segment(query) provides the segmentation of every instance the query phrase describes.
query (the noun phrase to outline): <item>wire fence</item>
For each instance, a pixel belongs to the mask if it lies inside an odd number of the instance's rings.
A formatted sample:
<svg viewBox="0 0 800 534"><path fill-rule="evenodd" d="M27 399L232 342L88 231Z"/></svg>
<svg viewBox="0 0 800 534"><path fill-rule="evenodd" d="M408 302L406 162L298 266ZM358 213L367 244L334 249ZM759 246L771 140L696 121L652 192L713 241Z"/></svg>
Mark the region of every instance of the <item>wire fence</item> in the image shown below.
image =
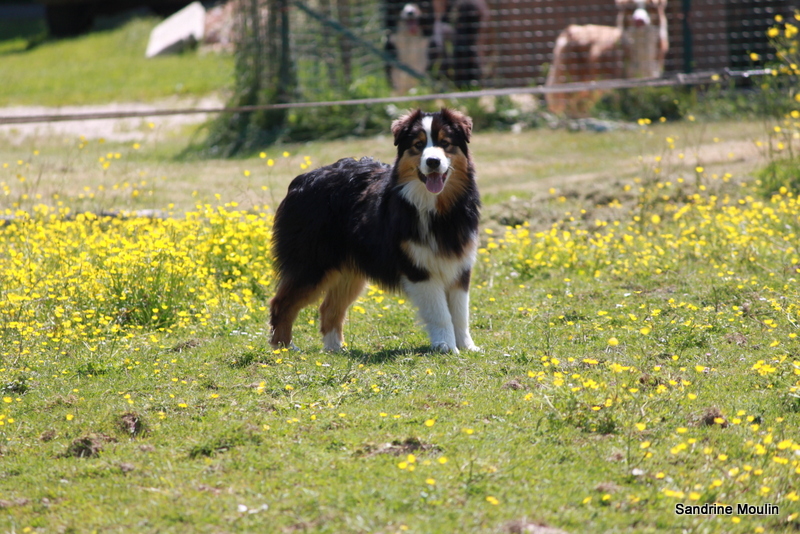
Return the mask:
<svg viewBox="0 0 800 534"><path fill-rule="evenodd" d="M782 0L672 0L663 2L668 46L664 59L663 72L668 73L751 68L774 58L766 33L778 14L790 19L798 4ZM545 83L548 68L553 62L554 45L562 31L570 25L600 25L608 28L617 27L622 4L636 5L636 2L614 2L610 0L490 0L490 17L486 24L487 42L481 49L485 64L483 85L503 86ZM652 24L657 26L660 22L652 1L646 6ZM759 54L758 60L751 59L751 53ZM615 65L604 65L610 71ZM618 62L625 58L613 58Z"/></svg>
<svg viewBox="0 0 800 534"><path fill-rule="evenodd" d="M736 71L725 69L718 71L708 71L657 78L628 80L603 80L592 82L579 82L567 83L554 87L541 86L525 87L494 88L415 95L395 96L340 100L325 100L306 102L297 102L230 107L208 107L171 109L161 109L157 108L98 112L54 113L32 115L0 116L0 125L41 123L130 118L153 118L166 116L183 115L229 113L248 113L271 109L286 110L299 109L411 103L489 97L501 97L515 95L539 95L543 96L554 93L579 93L587 91L604 91L650 87L665 87L688 86L707 84L722 84L733 80L770 75L774 72L768 68Z"/></svg>
<svg viewBox="0 0 800 534"><path fill-rule="evenodd" d="M574 70L589 70L594 78L632 77L630 65L656 44L659 67L646 72L653 75L756 68L775 58L766 33L778 14L790 20L800 3L781 0L419 0L419 33L408 37L403 12L407 0L317 0L301 0L294 3L292 19L293 52L299 71L305 78L299 83L305 100L317 100L332 88L352 88L352 83L371 86L392 81L386 57L374 51L385 51L411 68L440 83L472 88L533 86L546 83L552 67L558 60L556 48L568 27L577 34L563 61L594 64L576 66ZM554 81L586 81L581 75ZM645 16L634 20L636 9L641 9ZM587 53L586 48L601 49L597 54ZM395 93L408 93L395 85Z"/></svg>
<svg viewBox="0 0 800 534"><path fill-rule="evenodd" d="M310 106L368 105L428 98L500 95L504 89L543 95L553 111L585 116L594 101L591 92L605 88L706 83L732 73L733 77L767 72L759 69L776 58L767 33L778 15L793 21L799 0L418 0L415 11L403 0L234 0L251 11L249 16L264 19L255 26L266 41L255 64L271 66L280 78L262 83L262 90L280 86L280 102L236 101L221 109L166 110L146 116L178 113L237 112ZM77 116L51 115L0 118L0 124L81 119ZM138 115L119 112L100 117L95 114L83 118L108 118ZM661 80L644 85L636 80ZM245 75L255 67L239 68ZM242 32L250 31L248 24L241 24Z"/></svg>

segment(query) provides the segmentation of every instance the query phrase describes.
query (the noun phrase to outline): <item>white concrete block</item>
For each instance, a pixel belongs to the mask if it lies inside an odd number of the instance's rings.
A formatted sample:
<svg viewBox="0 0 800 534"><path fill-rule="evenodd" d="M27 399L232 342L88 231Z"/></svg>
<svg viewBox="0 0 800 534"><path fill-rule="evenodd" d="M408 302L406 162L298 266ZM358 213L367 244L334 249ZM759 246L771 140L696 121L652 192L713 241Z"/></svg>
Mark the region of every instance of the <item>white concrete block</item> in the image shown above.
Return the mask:
<svg viewBox="0 0 800 534"><path fill-rule="evenodd" d="M187 46L202 41L204 36L206 11L200 2L196 1L167 18L152 30L147 47L146 54L147 58L178 52L182 50Z"/></svg>

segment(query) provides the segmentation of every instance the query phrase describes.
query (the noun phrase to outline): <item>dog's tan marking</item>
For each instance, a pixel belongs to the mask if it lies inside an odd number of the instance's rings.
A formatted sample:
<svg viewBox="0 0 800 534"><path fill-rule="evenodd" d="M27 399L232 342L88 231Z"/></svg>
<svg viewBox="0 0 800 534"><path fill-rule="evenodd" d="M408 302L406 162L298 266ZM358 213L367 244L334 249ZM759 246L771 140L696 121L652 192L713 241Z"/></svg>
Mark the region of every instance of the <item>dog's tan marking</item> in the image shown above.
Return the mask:
<svg viewBox="0 0 800 534"><path fill-rule="evenodd" d="M338 271L327 274L317 286L301 286L297 284L288 276L280 280L275 297L270 301L272 334L270 344L276 348L283 347L288 348L292 346L292 327L301 309L319 299L322 294L336 278Z"/></svg>
<svg viewBox="0 0 800 534"><path fill-rule="evenodd" d="M469 177L469 162L461 150L456 147L455 152L448 154L451 161L451 171L446 183L444 189L436 198L436 210L440 213L446 213L455 206L468 187L470 182Z"/></svg>
<svg viewBox="0 0 800 534"><path fill-rule="evenodd" d="M320 307L321 332L323 336L325 350L337 351L341 349L343 341L343 325L347 309L357 298L367 284L366 278L361 274L351 270L347 270L338 273L332 280L328 288L327 293Z"/></svg>
<svg viewBox="0 0 800 534"><path fill-rule="evenodd" d="M419 153L415 156L406 151L398 162L398 185L400 185L419 180L418 174L419 160Z"/></svg>

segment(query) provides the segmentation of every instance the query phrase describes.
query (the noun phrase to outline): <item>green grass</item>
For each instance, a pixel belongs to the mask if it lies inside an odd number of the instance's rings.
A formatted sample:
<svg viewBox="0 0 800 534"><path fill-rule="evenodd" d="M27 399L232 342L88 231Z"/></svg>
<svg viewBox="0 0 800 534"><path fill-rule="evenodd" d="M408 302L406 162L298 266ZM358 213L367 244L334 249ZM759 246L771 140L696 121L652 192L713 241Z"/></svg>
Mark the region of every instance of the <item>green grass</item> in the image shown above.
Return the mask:
<svg viewBox="0 0 800 534"><path fill-rule="evenodd" d="M300 352L273 352L266 343L267 301L273 290L266 254L265 222L217 205L237 201L241 210L278 201L287 181L310 156L315 166L345 155L392 155L387 138L282 147L248 160L199 162L174 160L179 142L145 137L141 146L42 138L0 152L0 197L6 210L60 202L76 211L106 207L191 209L199 200L213 205L201 218L175 222L81 218L67 221L40 211L26 226L0 226L0 259L3 269L0 357L0 531L212 532L509 532L540 522L570 532L797 532L800 347L798 335L800 207L794 195L761 200L746 183L758 161L740 150L758 130L757 125L668 125L607 135L538 131L518 135L477 133L472 143L489 203L485 211L525 208L531 226L504 231L494 219L486 219L471 294L473 336L482 353L432 354L406 297L369 290L349 312L345 335L349 350L339 354L322 353L316 309L303 310L295 328ZM779 505L777 516L676 516L673 505L713 502ZM119 303L100 290L104 280L123 281Z"/></svg>
<svg viewBox="0 0 800 534"><path fill-rule="evenodd" d="M174 97L198 97L224 90L232 83L233 60L230 55L187 53L180 55L146 59L144 55L150 31L159 21L154 18L132 18L108 29L99 30L78 38L45 41L29 50L23 44L31 37L2 31L5 38L0 44L0 106L21 105L45 105L50 106L96 104L112 102L150 101Z"/></svg>
<svg viewBox="0 0 800 534"><path fill-rule="evenodd" d="M140 141L123 143L73 136L51 137L44 135L23 138L13 131L0 139L0 168L0 180L15 193L0 197L0 210L27 207L56 195L77 210L164 208L171 203L178 211L192 210L198 202L237 202L242 208L265 204L276 206L290 181L300 172L307 156L313 167L332 163L343 157L371 156L386 162L394 161L395 149L389 136L274 146L264 151L265 156L228 160L206 160L181 155L190 137L203 135L190 127L177 130L162 128L156 120L152 127L142 123ZM529 130L516 135L508 132L478 132L472 143L482 193L487 204L503 203L512 197L522 201L547 193L550 188L569 197L570 202L601 202L609 183L621 187L624 180L649 177L655 157L662 158L662 172L694 180L694 168L700 163L709 174L744 176L767 164L753 142L765 133L760 123L711 123L703 126L677 122L654 126L646 130L620 131L600 135L588 132ZM549 216L555 212L550 208L537 205L527 211L530 218L537 210ZM674 139L672 150L666 138Z"/></svg>
<svg viewBox="0 0 800 534"><path fill-rule="evenodd" d="M799 274L800 207L792 191L764 200L751 177L767 163L754 141L766 136L763 125L747 122L699 124L687 121L605 134L536 130L518 134L477 132L472 143L485 204L480 251L471 289L472 333L482 353L432 354L407 298L370 289L348 313L345 353L322 353L316 309L303 310L295 328L300 352L273 352L266 343L268 297L275 291L267 251L270 214L301 166L327 164L341 157L371 155L390 162L394 150L388 137L272 147L260 158L199 161L181 154L193 132L143 124L137 142L8 134L0 141L0 213L0 289L0 532L517 532L541 523L570 532L798 532L800 401ZM82 104L208 94L229 83L232 59L191 54L156 60L142 58L151 18L74 39L26 47L37 28L0 31L0 104ZM676 516L674 505L708 503L776 504L778 515ZM79 216L75 213L150 208L172 212L173 221ZM197 203L209 205L184 220ZM502 228L509 219L529 226Z"/></svg>
<svg viewBox="0 0 800 534"><path fill-rule="evenodd" d="M7 54L24 52L41 40L46 33L46 27L44 19L12 19L10 20L0 20L0 58Z"/></svg>

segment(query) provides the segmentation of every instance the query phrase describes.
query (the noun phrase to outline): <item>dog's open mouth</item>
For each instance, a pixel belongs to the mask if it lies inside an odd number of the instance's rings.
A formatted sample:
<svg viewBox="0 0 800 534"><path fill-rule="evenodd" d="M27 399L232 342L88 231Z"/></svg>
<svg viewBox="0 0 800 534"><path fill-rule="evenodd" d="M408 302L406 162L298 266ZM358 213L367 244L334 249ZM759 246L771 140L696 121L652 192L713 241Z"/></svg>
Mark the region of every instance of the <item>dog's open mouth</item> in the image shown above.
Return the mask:
<svg viewBox="0 0 800 534"><path fill-rule="evenodd" d="M428 191L432 193L437 194L443 190L446 179L446 174L436 172L432 172L426 175L420 172L421 179L425 184Z"/></svg>

